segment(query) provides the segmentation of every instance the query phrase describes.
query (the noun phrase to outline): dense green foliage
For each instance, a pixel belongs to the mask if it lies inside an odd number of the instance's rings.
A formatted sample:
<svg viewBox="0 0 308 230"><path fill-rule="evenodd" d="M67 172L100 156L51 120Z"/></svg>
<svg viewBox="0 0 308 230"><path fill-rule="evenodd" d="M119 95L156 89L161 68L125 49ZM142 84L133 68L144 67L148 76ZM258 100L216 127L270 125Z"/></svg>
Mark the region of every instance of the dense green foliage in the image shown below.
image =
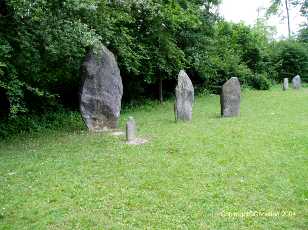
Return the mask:
<svg viewBox="0 0 308 230"><path fill-rule="evenodd" d="M308 24L305 25L300 29L298 37L298 40L303 43L308 43Z"/></svg>
<svg viewBox="0 0 308 230"><path fill-rule="evenodd" d="M306 76L307 64L306 45L302 45L297 42L285 42L270 44L266 28L260 21L253 27L225 22L215 12L215 7L219 4L220 0L148 0L144 1L76 0L47 1L43 0L5 0L0 3L0 116L13 118L24 113L31 114L53 111L63 107L77 108L78 100L78 92L80 85L79 68L88 49L98 48L102 43L114 52L119 63L124 84L124 102L128 103L139 99L156 97L156 89L160 78L164 81L164 94L173 94L176 75L180 69L186 69L198 89L219 92L220 87L229 77L238 76L243 85L261 89L268 89L273 81L280 81L282 77L300 74ZM302 31L299 41L304 41L305 37Z"/></svg>
<svg viewBox="0 0 308 230"><path fill-rule="evenodd" d="M284 78L292 78L294 75L294 73L298 73L302 78L304 80L308 81L308 45L304 43L300 43L295 41L281 41L273 44L272 51L273 49L272 57L273 67L274 65L278 74L276 81L280 81Z"/></svg>
<svg viewBox="0 0 308 230"><path fill-rule="evenodd" d="M201 72L207 74L209 81L207 84L208 87L219 87L228 79L234 76L239 78L242 84L256 88L260 88L256 82L260 76L267 76L272 70L269 60L268 50L269 46L266 31L262 30L263 25L259 24L255 27L251 28L243 24L234 24L222 21L216 23L214 29L215 32L213 42L212 49L210 49L208 60L201 64Z"/></svg>
<svg viewBox="0 0 308 230"><path fill-rule="evenodd" d="M87 50L102 43L108 46L117 56L125 83L127 83L126 92L135 92L135 84L140 91L148 84L155 83L158 77L165 79L174 78L179 69L189 66L189 59L184 51L193 48L195 43L190 39L198 34L204 36L206 31L214 17L209 10L211 4L217 4L216 0L204 1L127 1L123 2L102 0L84 0L48 1L42 0L34 2L30 0L22 1L6 0L5 5L6 10L1 17L0 31L1 43L0 55L4 76L1 80L1 87L9 100L11 116L21 112L46 109L58 102L71 105L71 98L77 103L77 94L79 86L79 67ZM204 5L203 11L199 8Z"/></svg>

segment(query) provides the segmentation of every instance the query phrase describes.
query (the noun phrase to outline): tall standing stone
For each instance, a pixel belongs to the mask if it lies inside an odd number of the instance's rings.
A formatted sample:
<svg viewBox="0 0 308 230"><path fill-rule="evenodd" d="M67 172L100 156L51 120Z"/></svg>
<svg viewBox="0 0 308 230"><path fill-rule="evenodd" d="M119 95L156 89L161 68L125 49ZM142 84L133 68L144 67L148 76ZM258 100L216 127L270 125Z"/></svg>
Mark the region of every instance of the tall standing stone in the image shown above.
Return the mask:
<svg viewBox="0 0 308 230"><path fill-rule="evenodd" d="M136 134L137 130L136 127L136 123L133 117L129 117L127 122L126 125L126 136L127 142L131 142L135 140L136 138Z"/></svg>
<svg viewBox="0 0 308 230"><path fill-rule="evenodd" d="M176 91L175 113L175 118L177 122L179 120L184 121L191 121L192 119L192 111L194 100L194 88L192 83L190 79L184 70L181 70L178 76L178 83L175 91Z"/></svg>
<svg viewBox="0 0 308 230"><path fill-rule="evenodd" d="M240 108L241 88L240 83L238 79L239 78L233 77L230 79L223 85L221 95L220 101L221 103L221 116L226 117L230 117L239 116L240 112Z"/></svg>
<svg viewBox="0 0 308 230"><path fill-rule="evenodd" d="M288 90L289 84L289 79L288 78L284 78L283 85L283 89L284 91Z"/></svg>
<svg viewBox="0 0 308 230"><path fill-rule="evenodd" d="M95 52L93 51L89 52L81 68L83 82L80 95L80 107L81 113L86 125L90 131L102 131L106 129L112 129L117 127L121 108L121 101L123 93L123 86L119 68L114 56L104 45L101 49Z"/></svg>
<svg viewBox="0 0 308 230"><path fill-rule="evenodd" d="M299 75L295 76L292 80L292 84L294 89L300 89L301 87L301 79Z"/></svg>

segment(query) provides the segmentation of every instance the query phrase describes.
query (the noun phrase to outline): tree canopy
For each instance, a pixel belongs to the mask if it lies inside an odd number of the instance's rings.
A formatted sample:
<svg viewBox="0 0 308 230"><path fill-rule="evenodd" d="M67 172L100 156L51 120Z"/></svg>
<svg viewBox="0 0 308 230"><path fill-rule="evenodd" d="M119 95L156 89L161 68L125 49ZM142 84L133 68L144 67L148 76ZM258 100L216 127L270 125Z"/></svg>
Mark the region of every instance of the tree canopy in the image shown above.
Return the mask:
<svg viewBox="0 0 308 230"><path fill-rule="evenodd" d="M266 27L260 23L253 27L245 25L226 22L216 13L220 0L131 0L126 1L114 0L22 0L1 0L0 5L0 93L1 99L0 114L13 118L26 113L42 113L62 107L73 109L77 108L80 83L79 68L88 50L98 48L102 44L108 47L115 55L119 64L124 84L124 99L126 103L143 98L157 97L157 83L164 80L164 95L173 94L175 78L180 69L185 69L193 80L198 91L207 90L217 92L224 81L230 77L237 76L245 86L268 89L273 81L278 81L286 75L279 70L280 60L290 49L296 53L294 63L299 58L302 66L294 69L288 69L288 76L299 73L306 76L305 42L294 46L281 43L279 54L271 47L275 47L268 38ZM292 4L302 4L302 14L307 14L307 1L291 1ZM299 41L307 41L304 29L299 36ZM277 4L282 1L272 1Z"/></svg>

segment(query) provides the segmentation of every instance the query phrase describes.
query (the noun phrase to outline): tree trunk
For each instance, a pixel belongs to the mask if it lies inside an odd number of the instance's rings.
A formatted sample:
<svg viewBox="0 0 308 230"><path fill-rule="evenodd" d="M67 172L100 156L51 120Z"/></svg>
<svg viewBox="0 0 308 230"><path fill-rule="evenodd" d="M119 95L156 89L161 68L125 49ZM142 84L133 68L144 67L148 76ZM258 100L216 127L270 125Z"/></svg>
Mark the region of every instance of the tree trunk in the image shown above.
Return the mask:
<svg viewBox="0 0 308 230"><path fill-rule="evenodd" d="M288 32L289 40L291 38L291 34L290 19L290 14L289 9L288 0L285 0L285 5L287 14L288 28Z"/></svg>
<svg viewBox="0 0 308 230"><path fill-rule="evenodd" d="M161 76L159 79L159 100L161 104L163 101L163 81Z"/></svg>

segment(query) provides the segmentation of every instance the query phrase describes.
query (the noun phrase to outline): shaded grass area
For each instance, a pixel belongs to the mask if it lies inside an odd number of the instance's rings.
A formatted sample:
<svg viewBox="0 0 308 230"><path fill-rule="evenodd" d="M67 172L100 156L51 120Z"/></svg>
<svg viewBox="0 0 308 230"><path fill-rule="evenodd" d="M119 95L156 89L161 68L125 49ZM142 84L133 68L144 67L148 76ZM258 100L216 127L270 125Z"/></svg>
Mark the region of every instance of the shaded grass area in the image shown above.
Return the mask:
<svg viewBox="0 0 308 230"><path fill-rule="evenodd" d="M173 102L167 102L162 105L150 105L127 111L122 115L120 125L122 129L128 116L134 116L138 124L139 135L150 140L149 144L138 146L131 146L124 144L123 138L114 137L104 134L89 134L83 130L56 132L44 132L40 135L17 137L0 143L0 229L160 229L305 229L308 225L308 166L307 162L308 150L308 89L283 91L276 88L270 91L245 91L242 97L241 114L240 118L220 119L219 97L211 96L197 97L192 123L174 123ZM257 215L269 215L274 214L277 216L253 216L239 217L250 211Z"/></svg>
<svg viewBox="0 0 308 230"><path fill-rule="evenodd" d="M82 130L84 127L83 123L80 118L80 114L76 112L72 111L66 111L63 109L59 109L59 111L53 112L46 112L42 114L38 115L33 115L25 114L21 115L16 118L6 119L0 119L0 140L13 138L17 136L33 136L36 134L40 135L44 132L55 132L53 131L62 132L64 131L69 132Z"/></svg>

